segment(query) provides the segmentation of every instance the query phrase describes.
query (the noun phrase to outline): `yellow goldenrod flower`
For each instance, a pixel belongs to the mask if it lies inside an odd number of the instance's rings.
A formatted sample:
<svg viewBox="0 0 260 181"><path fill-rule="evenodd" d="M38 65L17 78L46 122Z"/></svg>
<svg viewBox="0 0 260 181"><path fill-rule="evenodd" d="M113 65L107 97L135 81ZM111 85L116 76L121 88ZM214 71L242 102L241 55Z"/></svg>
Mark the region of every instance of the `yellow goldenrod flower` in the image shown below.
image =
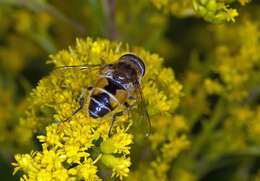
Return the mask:
<svg viewBox="0 0 260 181"><path fill-rule="evenodd" d="M172 160L177 157L179 153L188 148L189 148L190 144L189 140L183 134L183 136L175 138L176 139L171 139L169 143L164 144L162 149L163 159L167 160L168 161Z"/></svg>
<svg viewBox="0 0 260 181"><path fill-rule="evenodd" d="M106 154L102 156L102 160L103 164L107 166L108 167L113 169L113 172L112 177L114 176L119 177L122 181L123 177L124 177L128 176L129 170L129 168L131 164L130 158L123 158L116 157L112 155L108 154Z"/></svg>
<svg viewBox="0 0 260 181"><path fill-rule="evenodd" d="M224 88L223 87L218 81L215 81L210 79L206 79L204 82L205 88L207 93L212 94L221 94Z"/></svg>
<svg viewBox="0 0 260 181"><path fill-rule="evenodd" d="M216 23L221 23L227 21L227 22L231 21L233 22L235 21L235 17L239 16L238 15L237 9L230 8L230 4L234 1L224 0L219 1L217 0L150 0L153 5L157 8L167 13L169 12L177 16L183 17L188 16L193 16L197 15L209 22ZM244 5L250 1L248 0L236 0L242 5Z"/></svg>
<svg viewBox="0 0 260 181"><path fill-rule="evenodd" d="M174 171L175 173L175 177L172 179L176 180L189 181L195 181L198 179L193 175L194 174L184 169L180 168L179 168Z"/></svg>
<svg viewBox="0 0 260 181"><path fill-rule="evenodd" d="M192 0L194 9L197 14L202 17L207 21L214 23L220 23L226 21L235 21L234 18L239 15L238 14L237 10L229 7L230 2L227 0L222 1L212 0Z"/></svg>
<svg viewBox="0 0 260 181"><path fill-rule="evenodd" d="M252 0L239 0L239 3L243 5L244 5L250 2Z"/></svg>
<svg viewBox="0 0 260 181"><path fill-rule="evenodd" d="M132 139L132 135L128 134L125 133L125 130L121 130L119 128L117 134L108 139L105 140L100 146L101 152L106 154L119 153L130 154L129 149L130 151L130 149L129 145L132 144L133 140Z"/></svg>
<svg viewBox="0 0 260 181"><path fill-rule="evenodd" d="M234 24L229 27L221 26L215 27L217 28L216 33L219 44L216 48L215 53L216 60L214 64L214 72L218 72L222 81L222 84L216 82L208 79L205 83L208 92L213 91L213 81L214 83L214 92L222 95L231 101L238 101L243 99L248 96L249 80L256 79L253 77L257 77L257 70L255 69L259 64L259 59L260 57L258 53L255 53L260 51L260 46L257 40L260 36L259 31L259 24L253 21L243 18L240 24ZM255 35L249 38L247 34Z"/></svg>
<svg viewBox="0 0 260 181"><path fill-rule="evenodd" d="M182 17L194 15L194 11L192 7L192 1L190 0L150 0L153 5L157 8L164 11L164 12L169 13L167 12L174 14L174 15Z"/></svg>

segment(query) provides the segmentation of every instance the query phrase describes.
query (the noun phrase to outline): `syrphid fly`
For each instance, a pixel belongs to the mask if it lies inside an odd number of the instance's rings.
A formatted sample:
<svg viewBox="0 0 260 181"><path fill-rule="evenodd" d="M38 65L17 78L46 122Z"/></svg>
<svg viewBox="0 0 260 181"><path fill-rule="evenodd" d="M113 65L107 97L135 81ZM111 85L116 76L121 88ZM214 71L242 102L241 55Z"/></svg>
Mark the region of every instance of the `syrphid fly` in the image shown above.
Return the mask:
<svg viewBox="0 0 260 181"><path fill-rule="evenodd" d="M145 73L145 66L144 62L141 58L134 54L129 53L121 56L115 63L109 64L89 64L66 66L58 67L58 69L78 69L82 71L89 70L97 69L97 80L93 87L89 87L83 91L80 97L79 104L79 108L74 111L70 117L66 119L68 121L76 114L84 108L86 102L88 102L88 115L93 118L99 118L104 116L113 111L113 114L108 133L110 137L112 133L112 128L115 121L116 121L116 117L120 116L132 110L137 110L141 118L147 122L148 126L148 132L147 130L146 135L150 134L151 125L149 115L147 111L142 92L141 85L141 81ZM125 109L122 111L116 111L116 107L123 106ZM134 99L135 103L131 105L129 103L129 99ZM86 91L89 91L88 97L90 101L86 101ZM137 109L133 108L137 106Z"/></svg>

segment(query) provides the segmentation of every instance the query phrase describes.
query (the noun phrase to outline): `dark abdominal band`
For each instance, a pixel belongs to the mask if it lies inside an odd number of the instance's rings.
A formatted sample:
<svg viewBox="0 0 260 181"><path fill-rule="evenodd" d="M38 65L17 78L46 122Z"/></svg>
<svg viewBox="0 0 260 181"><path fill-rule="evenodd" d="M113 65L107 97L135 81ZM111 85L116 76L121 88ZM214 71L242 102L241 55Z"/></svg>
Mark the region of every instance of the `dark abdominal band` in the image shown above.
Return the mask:
<svg viewBox="0 0 260 181"><path fill-rule="evenodd" d="M110 99L109 95L106 93L101 93L101 94L93 96L91 96L91 99L89 105L89 115L94 118L102 117L108 113L112 108L111 109Z"/></svg>
<svg viewBox="0 0 260 181"><path fill-rule="evenodd" d="M92 95L90 96L89 111L89 115L94 118L102 117L106 115L108 113L113 110L110 100L111 100L109 93L103 92L97 95ZM118 89L123 89L119 85L112 80L111 79L107 79L108 81L108 85L103 88L106 91L115 96L117 88Z"/></svg>

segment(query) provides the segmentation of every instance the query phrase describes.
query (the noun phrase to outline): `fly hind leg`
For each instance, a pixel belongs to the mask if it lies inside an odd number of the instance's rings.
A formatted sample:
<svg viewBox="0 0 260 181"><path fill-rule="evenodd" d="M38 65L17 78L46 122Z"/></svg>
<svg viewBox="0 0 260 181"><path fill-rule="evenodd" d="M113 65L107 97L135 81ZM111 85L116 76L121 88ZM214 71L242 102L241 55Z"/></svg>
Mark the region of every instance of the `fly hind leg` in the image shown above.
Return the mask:
<svg viewBox="0 0 260 181"><path fill-rule="evenodd" d="M113 115L110 125L108 135L110 138L112 133L112 129L114 122L115 122L117 117L122 116L124 113L124 111L120 111L122 112L118 112Z"/></svg>
<svg viewBox="0 0 260 181"><path fill-rule="evenodd" d="M127 109L123 111L115 113L112 117L112 118L109 129L108 136L111 137L112 133L112 128L114 124L114 123L116 120L116 118L121 116L125 114L126 112L129 113L129 110L133 107L131 106L126 102L124 105ZM129 118L129 115L128 116Z"/></svg>

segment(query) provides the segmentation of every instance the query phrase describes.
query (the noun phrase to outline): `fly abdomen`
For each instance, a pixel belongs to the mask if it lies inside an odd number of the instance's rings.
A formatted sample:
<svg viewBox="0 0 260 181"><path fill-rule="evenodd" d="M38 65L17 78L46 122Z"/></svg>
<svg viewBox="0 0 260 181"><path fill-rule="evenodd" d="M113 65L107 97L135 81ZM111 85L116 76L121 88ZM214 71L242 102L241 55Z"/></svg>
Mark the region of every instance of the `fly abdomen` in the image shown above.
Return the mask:
<svg viewBox="0 0 260 181"><path fill-rule="evenodd" d="M90 97L89 110L89 115L94 118L102 117L108 113L111 112L112 109L110 101L110 96L106 93L102 93L97 95L93 95Z"/></svg>

